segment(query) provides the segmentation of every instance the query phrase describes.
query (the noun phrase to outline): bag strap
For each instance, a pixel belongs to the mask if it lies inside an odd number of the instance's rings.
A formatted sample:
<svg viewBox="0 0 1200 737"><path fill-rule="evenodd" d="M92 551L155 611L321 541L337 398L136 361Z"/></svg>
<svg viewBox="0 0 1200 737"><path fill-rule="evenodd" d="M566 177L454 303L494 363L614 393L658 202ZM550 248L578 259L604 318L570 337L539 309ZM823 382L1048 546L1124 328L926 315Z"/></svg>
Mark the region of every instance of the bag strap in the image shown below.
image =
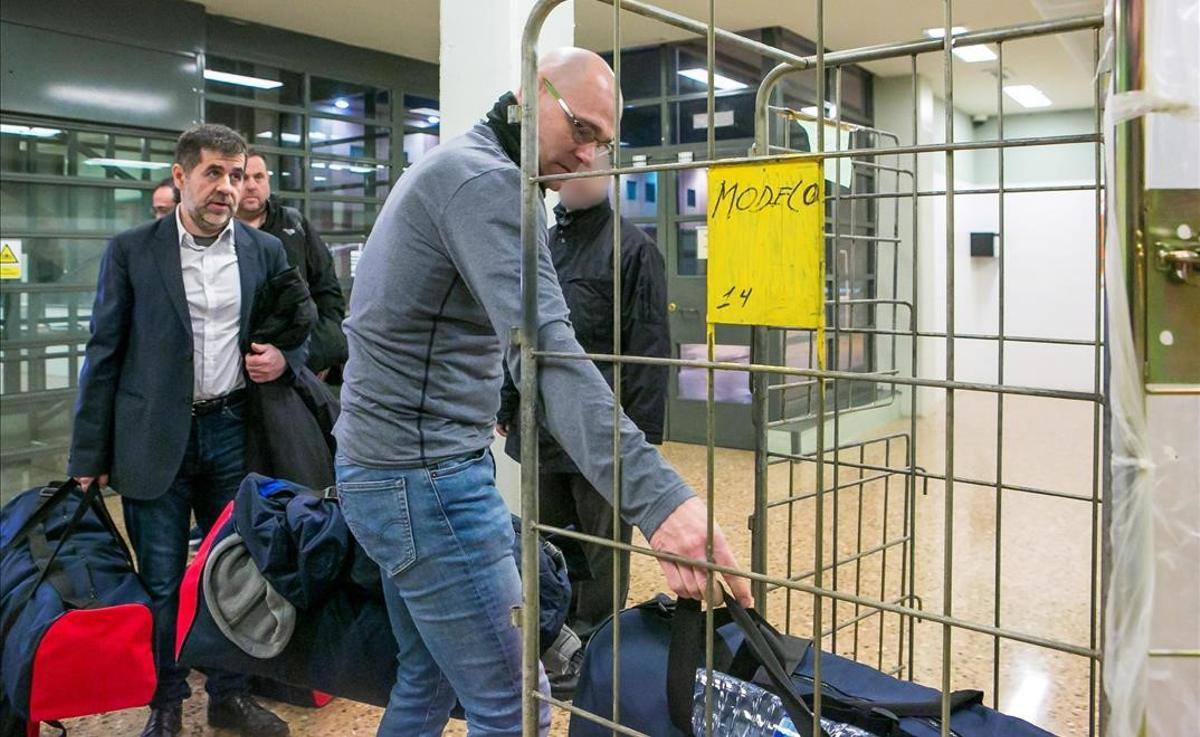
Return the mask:
<svg viewBox="0 0 1200 737"><path fill-rule="evenodd" d="M56 506L63 502L75 489L79 488L78 482L74 479L69 479L56 487L48 486L43 492L52 488L53 492L30 514L18 529L14 535L0 550L0 559L24 541L35 527L46 519Z"/></svg>
<svg viewBox="0 0 1200 737"><path fill-rule="evenodd" d="M697 600L679 599L671 628L672 634L668 657L667 690L668 709L672 724L686 735L693 735L692 723L695 677L695 673L704 651L705 617ZM750 652L754 660L771 674L772 689L780 698L786 711L802 737L814 737L811 712L797 693L786 674L780 661L778 644L770 645L760 629L760 623L773 633L774 631L757 612L749 613L726 593L726 607L713 610L714 628L733 622L743 633L745 641L740 652ZM731 657L728 663L714 662L715 669L728 671L733 662ZM817 736L827 737L823 729ZM732 600L736 608L727 605Z"/></svg>
<svg viewBox="0 0 1200 737"><path fill-rule="evenodd" d="M773 687L772 691L780 698L785 710L802 737L829 737L820 725L813 729L813 712L796 690L789 673L783 666L783 649L779 643L779 634L757 611L745 609L728 591L724 591L725 608L729 610L734 621L746 636L745 645L759 662Z"/></svg>
<svg viewBox="0 0 1200 737"><path fill-rule="evenodd" d="M42 578L57 591L61 599L70 606L77 609L87 608L95 599L91 596L77 596L73 591L73 587L65 569L62 565L54 565L54 555L42 527L30 532L28 538L30 551L33 561L40 572Z"/></svg>
<svg viewBox="0 0 1200 737"><path fill-rule="evenodd" d="M4 643L19 614L47 577L64 545L87 510L99 495L100 488L98 483L92 482L84 493L84 497L76 508L52 552L45 560L45 565L38 565L40 572L33 585L29 586L21 596L15 599L9 608L10 616L0 627L0 646ZM49 515L52 507L58 505L72 491L79 487L76 481L70 480L57 489L42 506L31 515L30 520L37 516L37 523L43 522ZM27 521L4 549L5 553L16 544L29 537L35 526Z"/></svg>

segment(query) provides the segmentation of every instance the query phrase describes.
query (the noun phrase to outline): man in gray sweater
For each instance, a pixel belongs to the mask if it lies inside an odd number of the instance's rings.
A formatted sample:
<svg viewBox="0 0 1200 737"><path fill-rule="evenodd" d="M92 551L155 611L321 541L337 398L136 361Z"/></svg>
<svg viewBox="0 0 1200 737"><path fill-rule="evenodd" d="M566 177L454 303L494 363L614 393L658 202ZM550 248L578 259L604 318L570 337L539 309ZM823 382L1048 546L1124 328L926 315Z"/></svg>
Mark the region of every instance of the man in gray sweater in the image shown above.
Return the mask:
<svg viewBox="0 0 1200 737"><path fill-rule="evenodd" d="M380 565L392 628L400 648L397 679L377 734L410 737L440 735L456 698L463 704L471 734L514 735L520 734L520 637L509 616L521 597L508 512L495 486L491 446L504 360L516 381L520 375L519 349L509 342L510 329L520 324L520 127L506 121L515 95L502 96L482 124L442 144L405 173L390 193L363 252L345 326L349 349L338 425L338 490L346 520L367 553ZM524 90L539 106L539 171L543 174L573 172L588 164L612 143L614 78L607 64L592 52L567 48L543 56L537 90ZM702 561L706 543L706 507L628 419L621 417L622 515L640 528L654 549ZM607 496L612 490L612 392L591 361L544 361L537 377L547 427L595 487ZM580 352L549 254L544 221L539 224L539 344L546 351ZM661 562L669 587L682 597L702 598L706 580L702 569ZM715 561L731 566L737 563L718 527L713 540ZM749 592L745 579L727 578L733 593L748 604ZM543 731L549 726L549 705L542 704Z"/></svg>

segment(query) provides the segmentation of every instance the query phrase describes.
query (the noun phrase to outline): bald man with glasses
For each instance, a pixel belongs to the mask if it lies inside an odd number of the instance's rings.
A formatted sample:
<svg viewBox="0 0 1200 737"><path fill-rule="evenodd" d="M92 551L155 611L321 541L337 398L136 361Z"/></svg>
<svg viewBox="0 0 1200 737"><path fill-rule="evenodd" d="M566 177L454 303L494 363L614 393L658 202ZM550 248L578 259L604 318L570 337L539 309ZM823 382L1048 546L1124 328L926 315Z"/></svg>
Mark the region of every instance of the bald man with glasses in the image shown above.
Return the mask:
<svg viewBox="0 0 1200 737"><path fill-rule="evenodd" d="M342 510L353 533L382 571L391 625L400 649L396 682L377 734L410 737L440 735L456 698L463 704L471 734L519 735L521 726L521 646L509 612L522 601L509 513L496 488L491 447L504 366L520 382L520 349L510 342L511 329L521 324L521 219L520 124L508 122L519 95L505 93L479 125L442 144L410 168L391 191L362 253L345 328L349 349L337 434L337 481ZM538 109L538 169L542 175L569 173L588 167L612 145L615 79L609 66L593 52L563 48L545 55L539 65L537 90L521 90ZM622 517L642 530L654 549L703 561L707 539L707 508L626 416L620 422L622 465ZM610 496L612 488L613 395L598 369L588 360L542 361L537 383L548 429L595 488ZM539 207L539 345L549 351L581 353L545 239L545 214ZM706 583L703 569L661 561L669 587L681 596L702 598ZM718 564L737 565L722 531L716 527L712 547ZM747 603L751 596L745 579L729 578L733 593ZM549 726L549 706L542 703L543 733Z"/></svg>

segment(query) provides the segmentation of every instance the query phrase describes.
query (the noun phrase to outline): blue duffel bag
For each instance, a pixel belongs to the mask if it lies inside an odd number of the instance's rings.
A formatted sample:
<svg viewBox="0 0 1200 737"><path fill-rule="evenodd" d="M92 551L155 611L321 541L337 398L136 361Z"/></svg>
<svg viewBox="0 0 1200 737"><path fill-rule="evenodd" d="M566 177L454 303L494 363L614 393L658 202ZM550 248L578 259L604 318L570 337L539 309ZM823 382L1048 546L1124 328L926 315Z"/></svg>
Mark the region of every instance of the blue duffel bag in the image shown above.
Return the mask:
<svg viewBox="0 0 1200 737"><path fill-rule="evenodd" d="M157 685L152 649L152 614L149 599L135 571L133 561L94 484L85 491L73 481L25 490L0 509L0 737L35 734L39 721L57 725L57 720L145 705L149 702Z"/></svg>
<svg viewBox="0 0 1200 737"><path fill-rule="evenodd" d="M697 601L661 596L620 613L620 662L619 724L655 737L693 737L691 722L696 671L704 666L705 616ZM760 686L779 696L787 713L803 737L823 737L812 730L813 652L812 641L779 633L753 609L747 610L726 594L724 607L714 610L714 669ZM863 664L822 651L821 717L855 726L880 737L939 737L942 694L937 690L895 678ZM983 706L980 691L958 691L950 695L952 733L959 737L1054 737L1034 725ZM574 702L577 707L609 720L612 715L612 619L589 640ZM569 737L607 737L612 731L578 714L571 719Z"/></svg>

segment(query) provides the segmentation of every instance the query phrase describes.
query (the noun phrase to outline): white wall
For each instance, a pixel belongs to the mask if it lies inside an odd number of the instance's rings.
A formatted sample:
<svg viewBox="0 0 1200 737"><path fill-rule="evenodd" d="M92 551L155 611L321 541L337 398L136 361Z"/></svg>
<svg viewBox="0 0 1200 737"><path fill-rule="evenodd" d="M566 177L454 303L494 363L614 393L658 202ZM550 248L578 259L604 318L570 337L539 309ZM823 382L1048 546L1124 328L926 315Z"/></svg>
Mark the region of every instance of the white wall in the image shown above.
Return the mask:
<svg viewBox="0 0 1200 737"><path fill-rule="evenodd" d="M1095 333L1097 207L1094 191L1079 191L1006 194L1003 241L1005 277L1005 335L1093 340ZM970 232L999 232L999 195L957 196L955 205L956 291L956 333L995 333L999 325L1000 258L969 257ZM1004 383L1086 391L1094 389L1094 352L1092 347L1006 342ZM1095 181L1095 148L1091 144L1013 149L1005 152L1005 187L1089 184ZM1005 134L1006 139L1089 133L1095 129L1091 111L1006 115ZM956 341L956 374L960 380L995 382L998 377L996 341ZM998 186L999 151L972 152L972 183L981 188ZM975 140L994 140L999 133L994 120L974 128Z"/></svg>
<svg viewBox="0 0 1200 737"><path fill-rule="evenodd" d="M1005 335L1092 340L1094 333L1096 208L1093 191L1005 195ZM999 197L993 194L955 196L955 333L996 334L999 324L1000 258L971 258L970 232L999 232ZM921 198L918 209L918 321L922 331L946 331L946 199L939 196ZM1087 347L1005 342L1005 383L1082 390L1093 389L1093 350ZM1011 149L1005 153L1005 187L1085 184L1094 181L1094 148L1088 145ZM912 81L908 76L875 80L876 127L899 133L902 144L911 143L913 122ZM1091 110L1005 116L1006 139L1092 132L1095 124ZM997 341L955 340L955 379L991 382L998 381ZM998 151L959 152L955 159L956 189L986 188L998 186ZM944 141L944 106L922 78L918 80L918 143ZM899 209L900 298L911 298L912 207L905 199ZM918 376L929 378L945 378L945 340L926 338L919 342ZM918 186L923 190L944 190L945 154L925 154L918 161ZM999 136L995 118L977 125L964 115L956 113L954 128L957 141L994 140ZM918 391L918 413L939 412L945 394L938 389ZM880 207L880 230L891 230L890 208ZM901 373L909 373L909 346L901 342ZM892 261L884 249L877 267L888 274ZM911 166L911 157L904 156L900 165ZM895 409L907 410L906 398Z"/></svg>

